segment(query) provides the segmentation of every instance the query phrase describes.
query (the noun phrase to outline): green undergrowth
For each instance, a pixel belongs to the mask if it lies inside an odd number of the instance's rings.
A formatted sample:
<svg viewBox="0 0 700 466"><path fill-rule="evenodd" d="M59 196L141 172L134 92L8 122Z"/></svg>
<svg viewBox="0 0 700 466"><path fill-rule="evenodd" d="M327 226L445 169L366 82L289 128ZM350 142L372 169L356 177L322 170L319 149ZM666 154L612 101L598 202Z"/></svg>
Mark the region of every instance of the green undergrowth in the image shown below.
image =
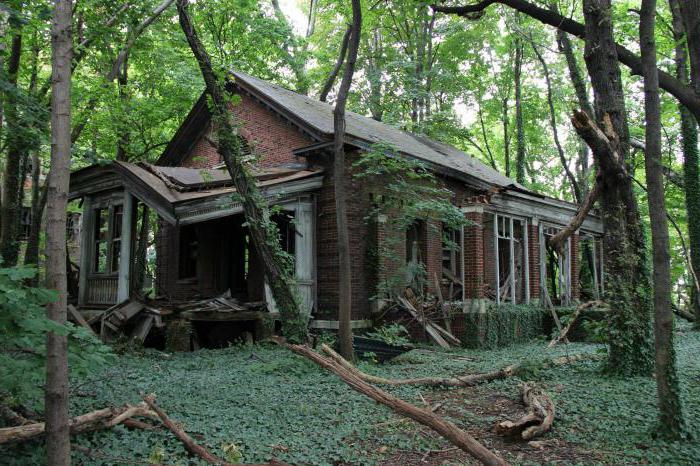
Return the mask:
<svg viewBox="0 0 700 466"><path fill-rule="evenodd" d="M206 350L168 355L150 351L122 356L116 364L102 374L73 382L72 415L98 408L138 402L140 393L156 393L158 404L199 442L219 455L247 462L263 462L273 456L293 464L377 464L399 451L424 451L449 448L443 439L420 434L414 423L400 422L392 412L350 389L336 377L283 349L269 346L243 346L220 350ZM528 372L527 378L544 384L556 403L557 414L553 431L544 437L567 442L570 449L592 451L606 463L697 464L700 457L698 440L675 445L652 439L656 413L654 380L647 378L620 379L601 375L599 361L583 361L570 365ZM386 364L359 363L361 369L372 374L396 378L421 376L454 375L487 371L520 362L533 362L568 354L595 353L601 346L576 342L544 351L545 339L494 350L413 350ZM495 445L490 426L512 413L484 412L484 406L494 409L493 397L518 398L519 378L511 378L468 389L429 389L425 387L387 387L390 392L419 406L424 399L445 403L439 412L460 426L481 432L478 436L488 448ZM116 464L126 459L137 462L157 461L166 464L199 464L170 433L160 429L150 431L130 430L121 427L74 437L77 444L92 449L98 457L75 451L75 464ZM680 376L688 419L700 418L700 333L682 327L677 337ZM1 464L38 464L43 463L41 442L35 442L0 450ZM527 446L502 453L511 464L532 464Z"/></svg>

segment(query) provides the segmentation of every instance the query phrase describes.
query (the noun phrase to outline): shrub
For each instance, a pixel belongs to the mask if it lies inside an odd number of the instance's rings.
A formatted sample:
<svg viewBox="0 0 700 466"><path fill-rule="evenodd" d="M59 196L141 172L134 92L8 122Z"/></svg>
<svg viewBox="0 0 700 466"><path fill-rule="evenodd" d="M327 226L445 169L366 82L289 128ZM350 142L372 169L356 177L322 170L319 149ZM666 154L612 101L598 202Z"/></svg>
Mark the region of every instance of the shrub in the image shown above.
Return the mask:
<svg viewBox="0 0 700 466"><path fill-rule="evenodd" d="M12 406L22 404L37 408L41 406L44 386L46 350L45 345L46 333L51 331L68 336L69 364L72 376L84 376L102 366L114 357L110 349L101 343L93 333L82 327L77 327L70 323L60 325L48 319L45 314L45 306L57 298L54 291L27 286L26 282L37 275L36 269L24 267L0 268L0 361L0 401Z"/></svg>
<svg viewBox="0 0 700 466"><path fill-rule="evenodd" d="M545 334L546 312L540 307L528 305L509 305L505 304L500 306L492 305L488 307L485 313L471 312L465 314L465 333L463 339L466 346L474 348L485 348L492 349L529 341Z"/></svg>

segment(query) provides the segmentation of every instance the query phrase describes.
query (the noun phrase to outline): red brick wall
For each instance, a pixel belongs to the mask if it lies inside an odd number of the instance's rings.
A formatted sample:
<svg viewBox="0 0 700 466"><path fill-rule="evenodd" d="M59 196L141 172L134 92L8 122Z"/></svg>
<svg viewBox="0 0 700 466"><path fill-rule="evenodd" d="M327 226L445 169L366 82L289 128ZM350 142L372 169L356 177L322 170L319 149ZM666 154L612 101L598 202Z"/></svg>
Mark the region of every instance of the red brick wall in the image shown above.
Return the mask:
<svg viewBox="0 0 700 466"><path fill-rule="evenodd" d="M315 318L336 320L339 303L339 273L338 264L336 212L334 190L334 179L330 170L330 163L326 159L328 173L317 196L317 291L318 309ZM352 272L352 320L369 319L369 299L374 290L371 289L372 283L366 259L368 251L370 226L365 219L369 208L369 194L361 181L351 179L348 191L349 195L347 208ZM347 157L348 169L355 159L355 154L349 153Z"/></svg>
<svg viewBox="0 0 700 466"><path fill-rule="evenodd" d="M468 212L465 217L474 225L464 226L464 245L465 297L468 299L479 299L484 297L483 287L484 285L484 245L483 222L484 216L483 212Z"/></svg>
<svg viewBox="0 0 700 466"><path fill-rule="evenodd" d="M300 162L294 155L293 150L310 145L314 142L295 127L283 120L272 111L266 108L249 96L243 95L239 104L234 106L233 110L236 118L241 124L240 133L260 157L258 165L264 167L272 167ZM214 166L222 162L221 158L216 149L202 136L211 130L207 128L184 161L182 166L194 168L205 168Z"/></svg>
<svg viewBox="0 0 700 466"><path fill-rule="evenodd" d="M572 299L577 301L580 297L580 282L579 278L580 272L579 235L574 233L571 237L571 289Z"/></svg>

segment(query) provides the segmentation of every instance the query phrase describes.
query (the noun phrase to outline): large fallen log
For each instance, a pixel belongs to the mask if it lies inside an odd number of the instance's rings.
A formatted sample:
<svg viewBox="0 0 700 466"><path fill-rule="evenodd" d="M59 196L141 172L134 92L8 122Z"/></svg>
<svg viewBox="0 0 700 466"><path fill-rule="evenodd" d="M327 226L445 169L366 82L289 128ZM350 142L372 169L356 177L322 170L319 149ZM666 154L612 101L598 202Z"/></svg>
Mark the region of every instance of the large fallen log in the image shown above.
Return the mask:
<svg viewBox="0 0 700 466"><path fill-rule="evenodd" d="M364 381L354 372L349 370L331 358L322 356L307 346L290 344L278 341L282 345L295 353L307 358L338 376L353 389L390 408L401 415L408 417L430 428L464 451L470 454L487 465L507 465L505 461L482 445L470 435L452 423L444 419L428 409L419 408L376 387Z"/></svg>
<svg viewBox="0 0 700 466"><path fill-rule="evenodd" d="M690 322L695 322L695 316L691 313L685 310L674 304L672 304L672 309L675 314L684 319Z"/></svg>
<svg viewBox="0 0 700 466"><path fill-rule="evenodd" d="M531 369L533 364L529 362L525 364L515 364L490 372L454 377L426 377L403 379L387 379L362 372L327 345L322 343L321 351L331 358L334 362L365 382L381 385L418 385L464 387L471 387L482 383L514 376L524 369ZM538 369L546 369L584 360L597 360L603 357L598 354L579 353L578 354L545 360L536 364Z"/></svg>
<svg viewBox="0 0 700 466"><path fill-rule="evenodd" d="M183 444L189 452L198 456L208 463L217 465L228 466L233 466L233 463L229 463L213 454L206 448L198 444L178 425L172 421L162 408L155 404L155 395L152 394L144 396L144 401L160 419L165 427L169 429ZM250 464L247 466L291 466L286 463L273 459L270 462L256 465ZM237 466L242 466L239 462Z"/></svg>
<svg viewBox="0 0 700 466"><path fill-rule="evenodd" d="M524 440L529 440L550 430L555 416L555 409L554 404L548 394L534 384L528 383L522 384L522 399L528 408L529 412L516 421L503 421L495 425L494 430L499 436L520 437Z"/></svg>
<svg viewBox="0 0 700 466"><path fill-rule="evenodd" d="M146 409L145 405L136 407L126 405L119 408L105 408L97 410L72 418L69 422L70 430L71 434L76 434L88 431L112 427L118 423L122 423L134 416L141 416L152 417L155 415ZM0 429L0 444L25 441L42 435L45 431L45 423L40 422L18 426ZM119 422L112 422L117 418Z"/></svg>

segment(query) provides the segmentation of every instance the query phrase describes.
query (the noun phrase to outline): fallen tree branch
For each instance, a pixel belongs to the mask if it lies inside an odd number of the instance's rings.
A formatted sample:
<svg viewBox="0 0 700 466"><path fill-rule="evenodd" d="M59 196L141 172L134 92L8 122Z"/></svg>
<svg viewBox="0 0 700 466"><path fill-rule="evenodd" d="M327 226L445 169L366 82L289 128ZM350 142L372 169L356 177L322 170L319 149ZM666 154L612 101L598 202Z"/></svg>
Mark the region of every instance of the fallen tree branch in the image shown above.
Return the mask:
<svg viewBox="0 0 700 466"><path fill-rule="evenodd" d="M428 377L405 379L388 379L368 374L363 372L358 369L336 352L325 344L323 344L320 349L339 365L357 377L366 382L381 385L422 385L464 387L469 387L493 380L504 378L511 376L516 366L510 366L496 371L460 377Z"/></svg>
<svg viewBox="0 0 700 466"><path fill-rule="evenodd" d="M566 327L562 330L558 336L551 340L551 341L546 348L551 348L561 341L566 338L568 333L578 317L581 312L587 309L594 307L602 307L606 305L601 301L596 300L581 304L576 309Z"/></svg>
<svg viewBox="0 0 700 466"><path fill-rule="evenodd" d="M69 422L70 430L71 434L76 434L88 431L112 427L117 424L122 423L134 416L142 416L151 417L155 415L149 412L144 406L135 407L128 405L118 408L105 408L97 410L72 418ZM44 434L45 430L45 422L40 422L13 427L5 428L0 429L0 444L12 442L20 442L32 439ZM131 423L131 427L138 427L137 423ZM112 422L117 418L119 422Z"/></svg>
<svg viewBox="0 0 700 466"><path fill-rule="evenodd" d="M311 349L307 346L288 344L279 340L278 343L295 353L307 358L338 376L353 389L390 408L398 413L424 425L430 428L466 452L488 465L507 465L505 461L482 445L467 433L452 423L437 415L428 409L419 408L376 387L367 383L355 374L339 364L333 359L322 356Z"/></svg>
<svg viewBox="0 0 700 466"><path fill-rule="evenodd" d="M695 322L695 316L691 313L685 310L674 304L672 304L672 309L675 314L684 319L690 322Z"/></svg>
<svg viewBox="0 0 700 466"><path fill-rule="evenodd" d="M388 379L364 373L358 369L327 345L321 344L321 350L336 364L365 382L381 385L390 385L394 386L409 385L445 386L460 387L469 387L494 380L507 378L518 375L524 368L531 368L532 364L514 364L495 371L459 377L428 377L404 379ZM603 357L598 354L579 353L579 354L544 360L537 366L542 369L556 367L583 360L597 360Z"/></svg>
<svg viewBox="0 0 700 466"><path fill-rule="evenodd" d="M232 463L229 463L213 454L206 448L198 444L179 426L170 419L163 409L155 404L155 394L150 394L143 397L144 401L148 406L160 419L164 426L174 434L183 444L189 452L196 455L208 463L225 466L232 466ZM270 462L257 465L247 465L250 466L291 466L286 463L273 459Z"/></svg>
<svg viewBox="0 0 700 466"><path fill-rule="evenodd" d="M529 409L529 412L516 421L503 421L495 425L494 430L498 435L511 437L518 436L524 440L528 440L541 435L550 430L554 420L555 412L554 404L548 394L534 384L526 383L522 387L522 397L523 401Z"/></svg>

